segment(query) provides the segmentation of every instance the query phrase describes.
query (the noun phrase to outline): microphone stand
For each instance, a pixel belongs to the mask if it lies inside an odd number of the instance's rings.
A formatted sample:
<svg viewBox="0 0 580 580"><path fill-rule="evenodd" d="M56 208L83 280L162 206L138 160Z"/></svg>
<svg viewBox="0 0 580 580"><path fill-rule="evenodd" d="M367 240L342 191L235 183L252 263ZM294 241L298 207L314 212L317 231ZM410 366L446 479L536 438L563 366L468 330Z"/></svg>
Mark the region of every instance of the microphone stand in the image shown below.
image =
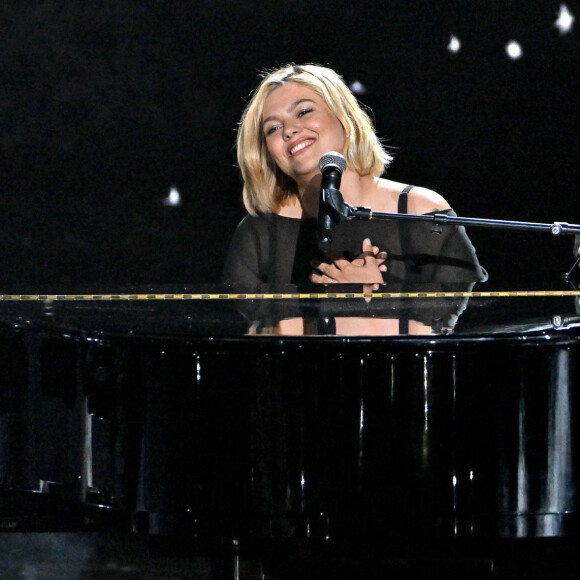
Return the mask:
<svg viewBox="0 0 580 580"><path fill-rule="evenodd" d="M339 223L346 221L394 220L431 222L433 225L432 229L434 233L441 233L441 225L456 225L486 227L495 228L550 232L553 236L568 235L575 235L574 251L575 261L570 270L563 275L564 281L572 283L573 272L580 270L580 225L563 222L555 222L551 224L541 223L474 218L456 217L438 213L425 215L413 214L398 214L374 212L368 207L356 207L346 203L337 189L332 190L323 190L322 199L335 226Z"/></svg>

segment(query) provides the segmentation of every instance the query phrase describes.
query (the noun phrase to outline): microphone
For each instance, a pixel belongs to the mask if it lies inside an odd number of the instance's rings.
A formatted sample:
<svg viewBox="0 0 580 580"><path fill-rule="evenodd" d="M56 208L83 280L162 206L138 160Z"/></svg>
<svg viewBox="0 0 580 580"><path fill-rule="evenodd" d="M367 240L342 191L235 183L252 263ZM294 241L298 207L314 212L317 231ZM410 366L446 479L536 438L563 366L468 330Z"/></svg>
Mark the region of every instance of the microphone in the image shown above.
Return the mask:
<svg viewBox="0 0 580 580"><path fill-rule="evenodd" d="M319 162L319 167L322 175L318 214L317 231L317 240L319 248L323 251L327 251L330 247L335 226L344 215L344 202L340 190L341 177L346 168L346 161L343 155L335 151L331 151L322 156Z"/></svg>

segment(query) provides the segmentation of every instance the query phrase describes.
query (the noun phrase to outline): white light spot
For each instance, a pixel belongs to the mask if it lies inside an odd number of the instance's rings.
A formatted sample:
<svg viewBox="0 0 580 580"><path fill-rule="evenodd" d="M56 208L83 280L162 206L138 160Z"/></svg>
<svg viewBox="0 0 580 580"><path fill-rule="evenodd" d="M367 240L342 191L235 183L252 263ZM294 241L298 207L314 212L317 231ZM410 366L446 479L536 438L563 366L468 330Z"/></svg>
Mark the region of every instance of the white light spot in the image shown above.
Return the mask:
<svg viewBox="0 0 580 580"><path fill-rule="evenodd" d="M450 38L449 45L448 43L447 48L449 52L456 53L460 51L461 47L461 43L458 38L454 35L453 34Z"/></svg>
<svg viewBox="0 0 580 580"><path fill-rule="evenodd" d="M179 192L175 187L171 187L169 193L167 197L163 199L163 204L167 206L177 206L181 205L181 196Z"/></svg>
<svg viewBox="0 0 580 580"><path fill-rule="evenodd" d="M571 31L575 18L570 12L566 5L562 4L560 7L558 17L554 24L555 27L559 29L561 35L567 34Z"/></svg>
<svg viewBox="0 0 580 580"><path fill-rule="evenodd" d="M360 82L360 81L356 80L350 85L350 90L355 94L360 94L358 95L366 94L367 90L365 86Z"/></svg>
<svg viewBox="0 0 580 580"><path fill-rule="evenodd" d="M518 42L514 41L510 41L506 46L506 52L509 58L516 60L522 57L523 53L522 47Z"/></svg>

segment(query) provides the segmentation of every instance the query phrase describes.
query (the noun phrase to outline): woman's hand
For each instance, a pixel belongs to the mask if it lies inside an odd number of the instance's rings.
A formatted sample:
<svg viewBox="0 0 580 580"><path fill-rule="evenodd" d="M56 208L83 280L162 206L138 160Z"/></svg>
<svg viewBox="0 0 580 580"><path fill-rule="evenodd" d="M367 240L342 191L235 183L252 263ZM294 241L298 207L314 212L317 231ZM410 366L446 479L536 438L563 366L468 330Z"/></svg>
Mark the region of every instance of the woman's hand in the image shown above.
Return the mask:
<svg viewBox="0 0 580 580"><path fill-rule="evenodd" d="M388 269L384 263L387 257L386 252L380 252L378 247L372 245L371 240L367 238L362 242L362 252L360 256L351 261L347 260L342 253L328 254L329 263L315 260L310 263L318 271L311 273L310 280L315 283L327 284L334 283L361 283L376 291L383 282L382 273Z"/></svg>

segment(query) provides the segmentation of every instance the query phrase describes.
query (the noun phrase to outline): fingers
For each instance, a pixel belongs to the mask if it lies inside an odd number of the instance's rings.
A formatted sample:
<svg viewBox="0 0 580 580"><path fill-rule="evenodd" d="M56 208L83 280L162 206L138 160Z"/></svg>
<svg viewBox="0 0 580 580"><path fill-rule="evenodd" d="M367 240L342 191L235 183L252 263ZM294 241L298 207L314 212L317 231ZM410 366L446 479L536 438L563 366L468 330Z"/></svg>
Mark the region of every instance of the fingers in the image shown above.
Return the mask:
<svg viewBox="0 0 580 580"><path fill-rule="evenodd" d="M375 258L377 262L379 265L385 262L387 258L387 253L385 252L379 252L376 256Z"/></svg>
<svg viewBox="0 0 580 580"><path fill-rule="evenodd" d="M371 242L370 238L366 238L362 244L362 250L363 254L356 260L362 260L362 263L359 265L364 265L369 258L375 260L375 265L377 265L380 271L383 272L387 271L387 267L384 263L387 257L387 253L383 251L382 253L377 246L373 246Z"/></svg>
<svg viewBox="0 0 580 580"><path fill-rule="evenodd" d="M370 238L365 238L362 243L362 254L365 255L370 255L374 256L379 251L378 247L372 245Z"/></svg>
<svg viewBox="0 0 580 580"><path fill-rule="evenodd" d="M310 277L311 280L317 283L327 283L336 282L341 270L333 263L330 264L316 260L311 260L310 264L315 270Z"/></svg>
<svg viewBox="0 0 580 580"><path fill-rule="evenodd" d="M372 284L364 284L363 287L363 293L367 294L371 294L379 289L385 283L376 283ZM372 297L370 296L365 296L364 299L366 302L370 302Z"/></svg>
<svg viewBox="0 0 580 580"><path fill-rule="evenodd" d="M335 252L327 256L330 261L311 260L310 264L315 270L310 277L311 282L326 284L339 282L350 283L354 282L373 283L383 283L381 274L387 271L386 261L387 253L372 245L370 238L366 238L362 243L362 254L350 262L341 252Z"/></svg>
<svg viewBox="0 0 580 580"><path fill-rule="evenodd" d="M383 262L387 259L387 253L384 251L381 252L378 246L372 245L370 238L366 238L362 244L362 253L360 258L367 257L372 257Z"/></svg>
<svg viewBox="0 0 580 580"><path fill-rule="evenodd" d="M333 279L326 275L322 274L318 274L314 272L309 276L310 281L316 284L330 284L335 283L338 281L334 279Z"/></svg>

